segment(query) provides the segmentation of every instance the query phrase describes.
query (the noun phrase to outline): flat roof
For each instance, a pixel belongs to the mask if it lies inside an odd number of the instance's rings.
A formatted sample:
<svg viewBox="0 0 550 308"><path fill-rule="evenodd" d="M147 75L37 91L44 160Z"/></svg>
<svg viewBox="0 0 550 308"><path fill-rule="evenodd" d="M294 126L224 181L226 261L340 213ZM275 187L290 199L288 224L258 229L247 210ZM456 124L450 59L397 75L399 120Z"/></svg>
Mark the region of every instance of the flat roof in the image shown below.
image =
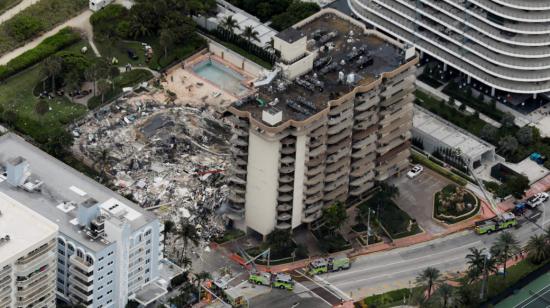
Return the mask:
<svg viewBox="0 0 550 308"><path fill-rule="evenodd" d="M0 264L5 264L8 260L17 259L28 252L36 248L37 244L44 242L57 233L58 226L28 208L19 202L0 192L0 238L4 238L5 236L9 236L9 241L4 241L0 245ZM0 181L4 182L5 178L1 177Z"/></svg>
<svg viewBox="0 0 550 308"><path fill-rule="evenodd" d="M413 128L418 130L438 140L451 148L459 148L461 152L471 158L476 158L489 151L494 151L495 147L451 123L444 120L419 106L415 105L413 111Z"/></svg>
<svg viewBox="0 0 550 308"><path fill-rule="evenodd" d="M289 80L281 76L274 78L270 83L258 87L257 97L252 96L234 103L233 107L239 110L250 112L254 118L261 121L263 109L274 105L283 111L282 123L291 120L304 120L326 108L329 101L336 99L350 92L358 86L368 84L378 79L383 73L392 71L406 63L404 50L384 39L382 33L368 32L366 28L358 25L351 17L341 16L330 10L324 10L319 12L317 16L305 24L298 27L294 26L279 33L277 37L286 40L295 40L303 35L307 37L307 52L312 53L318 52L312 69L305 74L293 80ZM301 110L292 107L293 102L299 102L298 104L311 106ZM344 81L338 80L343 73ZM352 81L347 82L348 78Z"/></svg>
<svg viewBox="0 0 550 308"><path fill-rule="evenodd" d="M32 178L36 178L43 182L39 192L31 192L12 186L6 181L0 182L0 192L7 195L59 226L59 232L78 241L89 249L95 251L101 250L108 245L98 240L92 240L78 227L77 218L77 205L91 198L97 200L103 210L112 215L120 214L121 209L126 211L124 216L134 230L138 229L156 219L155 215L143 209L109 189L53 157L13 133L9 133L0 137L0 164L5 165L6 161L12 158L21 156L28 162Z"/></svg>

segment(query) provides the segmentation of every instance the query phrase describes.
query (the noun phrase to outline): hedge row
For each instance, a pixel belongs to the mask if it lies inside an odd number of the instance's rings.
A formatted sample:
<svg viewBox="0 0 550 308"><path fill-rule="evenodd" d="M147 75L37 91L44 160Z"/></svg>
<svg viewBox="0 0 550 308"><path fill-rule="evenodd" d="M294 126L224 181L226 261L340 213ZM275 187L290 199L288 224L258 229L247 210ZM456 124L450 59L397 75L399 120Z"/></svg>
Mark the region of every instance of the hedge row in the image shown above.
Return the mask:
<svg viewBox="0 0 550 308"><path fill-rule="evenodd" d="M11 60L5 65L0 65L0 81L5 79L15 74L40 62L46 58L67 47L77 42L81 39L80 35L72 29L68 27L62 29L56 34L47 38L36 47L27 51Z"/></svg>
<svg viewBox="0 0 550 308"><path fill-rule="evenodd" d="M425 156L421 154L417 153L413 151L411 155L413 163L420 163L429 168L449 179L453 181L462 186L466 186L467 182L466 180L447 169L442 167L436 163L432 161Z"/></svg>

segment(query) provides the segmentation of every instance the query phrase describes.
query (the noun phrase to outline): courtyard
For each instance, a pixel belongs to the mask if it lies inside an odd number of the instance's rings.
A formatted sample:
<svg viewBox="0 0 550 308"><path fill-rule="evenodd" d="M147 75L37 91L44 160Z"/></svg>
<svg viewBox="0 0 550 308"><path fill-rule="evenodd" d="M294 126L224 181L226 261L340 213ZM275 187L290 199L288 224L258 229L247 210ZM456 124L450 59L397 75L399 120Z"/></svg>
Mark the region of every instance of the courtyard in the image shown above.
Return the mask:
<svg viewBox="0 0 550 308"><path fill-rule="evenodd" d="M415 219L422 228L428 233L432 235L443 233L446 229L443 225L437 222L433 218L433 208L434 194L453 182L436 173L428 168L424 168L424 170L420 175L413 179L408 178L404 175L390 180L390 183L396 186L399 190L399 195L394 199L397 205Z"/></svg>

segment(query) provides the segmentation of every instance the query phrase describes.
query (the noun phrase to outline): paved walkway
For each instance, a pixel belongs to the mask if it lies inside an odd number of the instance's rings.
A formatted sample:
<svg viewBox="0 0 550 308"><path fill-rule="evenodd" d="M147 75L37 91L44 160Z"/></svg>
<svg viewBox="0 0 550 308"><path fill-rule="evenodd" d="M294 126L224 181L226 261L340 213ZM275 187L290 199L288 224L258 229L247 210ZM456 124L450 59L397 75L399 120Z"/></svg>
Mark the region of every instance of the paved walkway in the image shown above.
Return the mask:
<svg viewBox="0 0 550 308"><path fill-rule="evenodd" d="M31 49L35 47L43 41L44 39L53 35L63 28L68 26L76 28L84 32L86 36L89 41L90 45L96 56L100 56L99 52L93 42L93 31L89 19L93 12L89 10L85 10L84 12L49 31L45 33L39 37L29 42L23 46L5 54L0 57L0 65L4 65L14 58Z"/></svg>
<svg viewBox="0 0 550 308"><path fill-rule="evenodd" d="M40 0L24 0L12 8L6 11L1 15L0 16L0 24L10 19L15 15L31 5L36 3Z"/></svg>
<svg viewBox="0 0 550 308"><path fill-rule="evenodd" d="M434 88L419 80L416 80L416 86L420 89L445 101L445 102L449 100L449 96L445 94L439 90ZM487 123L499 128L502 127L500 123L485 115L479 112L479 118ZM476 110L468 106L466 108L466 112L474 114ZM458 107L463 104L459 101L455 99L455 105Z"/></svg>

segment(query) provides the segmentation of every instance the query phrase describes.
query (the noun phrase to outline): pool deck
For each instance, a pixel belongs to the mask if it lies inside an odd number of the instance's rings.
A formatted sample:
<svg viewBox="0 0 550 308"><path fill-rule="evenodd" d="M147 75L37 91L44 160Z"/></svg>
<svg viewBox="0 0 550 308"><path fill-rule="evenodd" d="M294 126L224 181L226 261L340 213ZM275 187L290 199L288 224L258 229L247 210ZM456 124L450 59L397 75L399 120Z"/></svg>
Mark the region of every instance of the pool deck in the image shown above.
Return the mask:
<svg viewBox="0 0 550 308"><path fill-rule="evenodd" d="M243 85L250 90L244 95L250 95L254 90L247 86L257 78L249 73L231 64L217 56L210 54L206 49L192 56L180 64L173 67L166 72L166 79L162 84L164 88L176 94L178 100L185 104L193 106L198 106L209 105L223 111L235 101L240 98L233 93L222 89L217 85L198 75L192 69L194 65L208 59L213 60L231 69L245 77L243 81Z"/></svg>

